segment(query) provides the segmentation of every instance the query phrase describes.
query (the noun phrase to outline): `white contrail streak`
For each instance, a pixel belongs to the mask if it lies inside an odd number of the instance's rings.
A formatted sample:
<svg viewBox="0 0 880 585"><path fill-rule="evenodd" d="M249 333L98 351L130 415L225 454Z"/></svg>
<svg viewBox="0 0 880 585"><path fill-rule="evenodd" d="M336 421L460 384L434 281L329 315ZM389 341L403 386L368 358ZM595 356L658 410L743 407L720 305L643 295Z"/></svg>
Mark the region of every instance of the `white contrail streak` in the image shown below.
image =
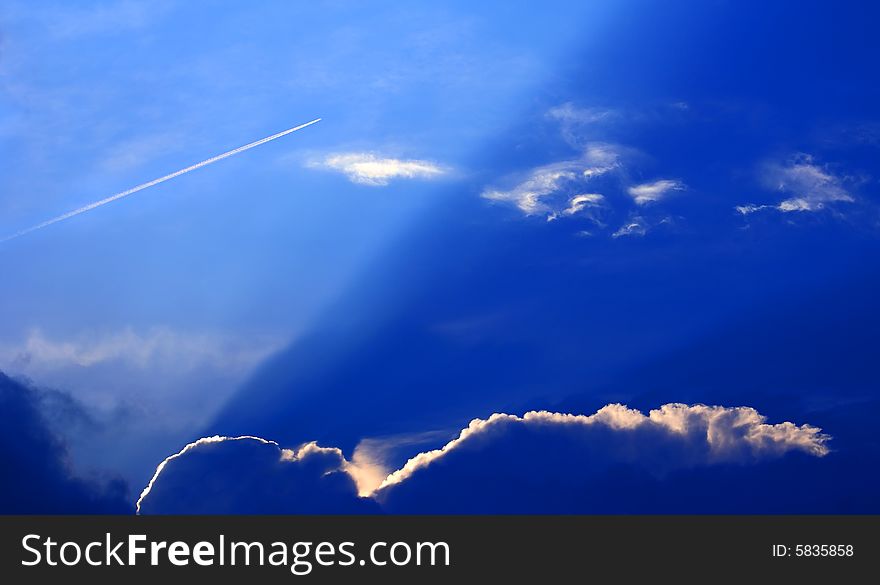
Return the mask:
<svg viewBox="0 0 880 585"><path fill-rule="evenodd" d="M127 196L177 177L192 171L219 161L286 135L294 132L318 122L322 119L318 118L308 122L247 144L192 165L167 175L150 181L84 206L43 222L37 225L20 231L1 240L0 243L14 239L26 234L49 226L73 217Z"/></svg>

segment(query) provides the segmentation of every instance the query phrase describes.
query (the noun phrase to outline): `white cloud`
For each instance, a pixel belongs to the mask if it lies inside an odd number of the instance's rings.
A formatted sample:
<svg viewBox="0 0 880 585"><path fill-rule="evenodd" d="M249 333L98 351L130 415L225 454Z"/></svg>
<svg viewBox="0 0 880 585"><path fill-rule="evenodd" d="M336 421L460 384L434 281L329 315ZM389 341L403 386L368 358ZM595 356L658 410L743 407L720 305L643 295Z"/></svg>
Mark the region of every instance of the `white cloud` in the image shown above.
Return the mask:
<svg viewBox="0 0 880 585"><path fill-rule="evenodd" d="M512 203L526 215L545 214L549 215L553 212L552 208L542 199L560 190L564 184L576 182L583 171L581 161L567 161L539 167L531 171L526 179L509 190L488 189L482 193L482 197L489 200Z"/></svg>
<svg viewBox="0 0 880 585"><path fill-rule="evenodd" d="M606 190L617 193L625 192L638 207L666 199L671 193L687 189L686 185L679 179L662 179L632 186L627 179L628 163L641 155L634 149L603 142L592 142L583 146L581 158L556 162L534 168L510 188L489 187L483 190L481 196L488 200L511 204L527 216L542 216L548 221L576 217L591 221L598 228L603 229L619 211ZM642 211L637 215L631 214L630 219L610 235L614 238L645 235L651 226L670 222L653 216L650 212ZM575 121L599 120L612 114L605 111L579 110L568 104L550 110L549 116L560 120ZM581 230L578 235L592 234Z"/></svg>
<svg viewBox="0 0 880 585"><path fill-rule="evenodd" d="M191 436L192 430L208 423L227 400L263 360L286 345L288 338L269 334L234 335L213 331L182 331L162 326L141 330L127 328L113 331L89 332L63 337L35 329L21 338L0 341L0 370L30 380L39 388L61 388L98 424L67 425L63 429L73 463L81 468L112 469L140 485L143 480L143 463L165 455L172 446Z"/></svg>
<svg viewBox="0 0 880 585"><path fill-rule="evenodd" d="M431 509L435 496L446 497L448 490L493 500L502 488L506 499L512 493L553 505L556 494L585 499L584 486L623 465L659 477L677 470L731 464L743 466L782 457L793 451L820 458L828 453L828 436L815 427L790 423L768 424L766 418L752 408L675 404L667 404L646 414L619 404L609 404L590 416L531 410L522 416L498 413L486 419L475 419L453 439L440 448L418 453L379 482L390 450L426 441L426 434L363 442L350 463L339 450L308 443L295 450L281 449L276 443L255 437L209 437L190 444L161 463L137 503L140 511L147 502L148 511L155 513L306 511L298 498L331 513L350 509L367 496L393 511L403 492L405 505L409 490L417 494L415 509ZM324 479L334 475L332 491Z"/></svg>
<svg viewBox="0 0 880 585"><path fill-rule="evenodd" d="M834 174L828 169L818 165L812 156L802 153L786 163L771 163L764 166L761 170L760 180L768 188L790 196L777 204L747 204L735 206L736 211L744 216L763 210L775 210L783 213L800 212L816 212L827 208L829 204L841 202L850 203L856 199L844 186L844 178Z"/></svg>
<svg viewBox="0 0 880 585"><path fill-rule="evenodd" d="M590 124L605 121L620 114L615 110L606 108L588 107L577 107L572 102L567 102L558 106L551 108L547 113L548 117L561 122L568 123Z"/></svg>
<svg viewBox="0 0 880 585"><path fill-rule="evenodd" d="M776 206L764 205L747 204L735 206L735 210L740 214L745 216L768 208L773 208Z"/></svg>
<svg viewBox="0 0 880 585"><path fill-rule="evenodd" d="M180 451L165 458L157 467L152 477L145 488L142 490L136 503L136 510L139 514L143 500L150 494L156 481L169 463L204 445L229 441L239 441L252 440L258 443L279 446L276 442L253 436L249 436L227 437L216 435L201 438L184 446Z"/></svg>
<svg viewBox="0 0 880 585"><path fill-rule="evenodd" d="M513 204L526 215L544 215L551 218L565 213L566 209L571 209L571 202L588 182L613 170L619 166L619 151L612 145L601 143L588 145L581 159L562 161L537 167L528 172L526 177L509 189L485 189L481 195L485 199ZM595 194L580 195L587 198L580 201L580 209L597 204L603 199L601 195Z"/></svg>
<svg viewBox="0 0 880 585"><path fill-rule="evenodd" d="M411 159L406 160L393 158L383 158L371 153L354 152L333 154L329 155L319 162L308 165L315 168L322 168L341 172L347 176L351 182L373 186L386 186L393 179L432 179L437 178L447 173L448 169L431 161Z"/></svg>
<svg viewBox="0 0 880 585"><path fill-rule="evenodd" d="M427 468L456 450L467 449L470 443L486 439L491 442L501 428L513 426L539 428L555 426L588 432L597 427L603 427L623 434L647 430L694 443L701 447L699 463L704 464L747 460L751 458L778 457L790 451L801 451L816 456L824 456L829 452L826 443L829 437L822 434L820 429L807 425L797 426L789 422L773 425L765 424L766 418L753 409L746 407L729 408L718 406L667 404L651 411L647 415L619 404L609 404L592 415L577 415L540 411L529 412L522 416L496 413L486 419L476 419L454 439L440 449L419 454L385 479L380 489L404 482L420 470ZM673 468L693 463L669 460L651 462ZM621 453L622 458L639 458L639 453Z"/></svg>
<svg viewBox="0 0 880 585"><path fill-rule="evenodd" d="M633 186L627 189L628 194L632 197L636 204L643 205L659 201L667 197L671 192L684 190L686 187L681 181L673 179L662 179L655 181L641 184Z"/></svg>
<svg viewBox="0 0 880 585"><path fill-rule="evenodd" d="M589 208L601 207L604 205L605 199L603 195L599 194L580 194L569 199L569 206L561 212L564 215L575 215Z"/></svg>
<svg viewBox="0 0 880 585"><path fill-rule="evenodd" d="M613 238L617 238L629 236L643 236L647 234L648 226L644 218L637 216L631 218L617 230L612 235Z"/></svg>
<svg viewBox="0 0 880 585"><path fill-rule="evenodd" d="M372 494L392 471L407 461L414 454L420 451L419 446L442 444L448 439L450 433L441 431L429 431L418 433L410 433L362 439L355 448L347 468L357 484L359 495L366 496Z"/></svg>

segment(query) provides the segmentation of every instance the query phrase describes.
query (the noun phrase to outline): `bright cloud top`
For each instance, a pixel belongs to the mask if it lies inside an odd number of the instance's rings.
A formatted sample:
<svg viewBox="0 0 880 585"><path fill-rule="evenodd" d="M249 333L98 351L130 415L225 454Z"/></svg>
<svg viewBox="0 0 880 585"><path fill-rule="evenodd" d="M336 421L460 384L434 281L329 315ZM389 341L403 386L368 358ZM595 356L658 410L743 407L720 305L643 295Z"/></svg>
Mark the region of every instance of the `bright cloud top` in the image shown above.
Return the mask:
<svg viewBox="0 0 880 585"><path fill-rule="evenodd" d="M686 187L681 181L673 179L662 179L653 182L645 183L633 186L627 189L627 193L631 196L636 204L643 205L659 201L665 198L674 191L683 191Z"/></svg>
<svg viewBox="0 0 880 585"><path fill-rule="evenodd" d="M392 512L434 510L437 502L452 501L452 509L480 510L504 494L512 512L560 501L556 496L574 497L576 502L589 502L597 486L608 489L608 474L625 466L639 476L658 477L680 470L727 464L743 466L776 459L795 451L816 458L828 454L828 437L819 428L787 422L771 425L753 408L674 404L667 404L646 414L619 404L611 404L588 416L534 410L521 416L500 413L474 420L444 447L419 453L378 484L371 461L348 462L339 449L323 448L312 442L293 450L281 449L276 443L253 437L209 437L190 444L161 463L138 502L138 510L150 513L201 513L310 511L306 503L330 513L370 510L373 505Z"/></svg>
<svg viewBox="0 0 880 585"><path fill-rule="evenodd" d="M639 216L633 216L611 235L613 238L617 238L631 236L644 236L647 234L649 227L646 222L645 219Z"/></svg>
<svg viewBox="0 0 880 585"><path fill-rule="evenodd" d="M609 404L592 415L577 415L540 411L531 411L522 416L496 413L485 420L476 419L455 439L440 449L419 454L386 478L379 489L403 482L414 474L481 437L489 436L496 430L507 426L540 427L557 426L577 431L601 427L624 433L642 430L656 431L680 439L697 443L702 449L701 463L711 463L746 460L751 458L778 457L789 451L802 451L819 457L828 454L826 443L829 437L822 434L820 429L807 425L797 426L789 422L773 425L765 424L766 418L753 409L746 407L729 408L718 406L667 404L651 411L647 415L619 404ZM674 466L678 463L669 461L669 465Z"/></svg>
<svg viewBox="0 0 880 585"><path fill-rule="evenodd" d="M772 163L765 166L761 173L761 180L767 187L791 196L776 204L766 204L762 205L750 204L741 205L736 207L738 214L746 215L766 209L773 209L784 213L795 212L814 212L824 210L830 203L841 202L854 202L854 197L843 187L843 179L815 163L814 158L809 155L803 154L784 164Z"/></svg>
<svg viewBox="0 0 880 585"><path fill-rule="evenodd" d="M137 501L137 513L221 513L235 511L242 513L353 513L374 511L375 504L371 500L358 497L355 480L349 470L352 464L346 461L340 449L320 447L312 441L294 449L283 449L275 442L252 436L227 437L215 436L197 440L163 461Z"/></svg>
<svg viewBox="0 0 880 585"><path fill-rule="evenodd" d="M395 179L432 179L437 178L447 173L449 169L428 160L386 158L370 153L361 153L355 152L333 154L326 157L323 161L309 165L313 167L328 169L343 173L354 183L373 186L385 186Z"/></svg>

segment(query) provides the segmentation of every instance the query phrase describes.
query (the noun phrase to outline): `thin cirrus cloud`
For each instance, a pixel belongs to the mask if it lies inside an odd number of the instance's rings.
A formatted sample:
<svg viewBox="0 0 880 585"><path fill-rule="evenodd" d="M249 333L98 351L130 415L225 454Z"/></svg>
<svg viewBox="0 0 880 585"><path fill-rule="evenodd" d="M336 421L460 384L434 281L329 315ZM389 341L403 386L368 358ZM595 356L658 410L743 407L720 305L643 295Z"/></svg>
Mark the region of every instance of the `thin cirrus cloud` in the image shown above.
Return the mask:
<svg viewBox="0 0 880 585"><path fill-rule="evenodd" d="M384 157L368 152L349 152L328 155L319 161L308 163L309 167L339 172L343 174L353 183L372 186L386 186L392 181L398 179L417 179L426 180L435 179L447 174L450 170L442 165L428 160L410 159L403 159Z"/></svg>
<svg viewBox="0 0 880 585"><path fill-rule="evenodd" d="M615 125L626 117L620 110L605 108L586 108L564 103L547 111L545 118L557 124L562 139L570 146L582 153L580 158L558 161L533 168L507 187L492 185L484 189L481 194L484 199L513 205L526 216L543 217L549 222L562 218L577 218L590 221L600 230L607 228L609 223L618 221L627 212L613 195L622 195L638 207L648 207L669 197L675 192L687 189L685 183L678 179L663 178L635 185L629 179L630 167L645 156L633 147L588 139L607 127ZM662 222L655 212L644 210L637 215L630 211L630 219L605 233L613 238L634 235L644 235ZM589 231L579 230L578 235L593 234Z"/></svg>
<svg viewBox="0 0 880 585"><path fill-rule="evenodd" d="M594 193L580 194L570 198L568 202L569 204L561 213L562 215L571 216L577 215L585 212L586 210L605 207L605 199L603 195ZM550 215L547 220L556 219L557 215Z"/></svg>
<svg viewBox="0 0 880 585"><path fill-rule="evenodd" d="M632 217L613 233L612 234L612 238L617 238L631 236L643 236L647 234L649 227L646 222L645 219L639 216Z"/></svg>
<svg viewBox="0 0 880 585"><path fill-rule="evenodd" d="M37 380L42 387L63 387L74 396L83 409L113 427L132 412L138 412L137 422L138 434L130 429L105 450L103 459L109 459L108 452L128 445L135 449L158 449L152 456L161 455L182 436L187 436L193 428L205 424L244 379L265 359L289 343L289 338L272 334L231 334L219 331L183 330L163 326L144 329L127 327L117 330L90 331L68 337L35 329L22 338L0 341L0 368L12 375ZM94 459L94 449L79 449L92 439L92 428L75 427L76 440L71 448L76 464L87 464Z"/></svg>
<svg viewBox="0 0 880 585"><path fill-rule="evenodd" d="M547 112L546 117L558 123L562 137L568 144L578 149L589 142L585 137L591 134L590 130L598 126L606 125L620 120L621 112L616 109L592 107L578 107L568 102L552 108Z"/></svg>
<svg viewBox="0 0 880 585"><path fill-rule="evenodd" d="M647 414L613 403L588 416L535 411L523 415L495 414L486 419L475 419L453 439L438 449L421 452L381 480L370 460L347 461L340 450L307 443L296 450L283 449L275 443L254 437L211 437L194 442L162 462L138 502L140 513L244 513L385 511L394 513L579 511L603 509L603 494L619 498L638 481L661 494L680 488L671 478L682 472L706 473L709 468L726 467L743 476L798 453L807 460L828 455L828 437L818 427L788 423L770 424L753 408L674 404L667 404ZM744 494L742 503L749 506L751 495ZM374 444L365 451L383 450ZM771 489L765 497L776 497ZM713 498L709 491L700 497Z"/></svg>
<svg viewBox="0 0 880 585"><path fill-rule="evenodd" d="M628 188L627 192L633 199L636 204L640 205L644 205L660 201L676 191L683 191L686 187L682 181L675 179L661 179L655 181L636 185Z"/></svg>
<svg viewBox="0 0 880 585"><path fill-rule="evenodd" d="M246 339L236 336L207 332L183 332L162 325L141 331L128 327L116 331L100 333L88 333L72 338L53 337L38 329L31 330L22 342L13 344L0 344L0 364L9 370L40 371L54 370L72 367L79 368L96 366L107 363L118 363L141 369L164 369L189 370L204 366L215 367L228 372L246 370L283 346L285 340L273 337Z"/></svg>
<svg viewBox="0 0 880 585"><path fill-rule="evenodd" d="M589 206L594 207L604 202L604 198L601 194L593 193L584 194L583 190L591 181L616 169L620 164L620 154L615 146L602 143L594 143L586 147L581 158L562 161L540 166L528 171L526 175L507 189L487 188L480 194L483 198L492 201L512 204L524 214L531 216L539 215L553 220L560 215L573 215Z"/></svg>
<svg viewBox="0 0 880 585"><path fill-rule="evenodd" d="M742 215L746 215L765 210L775 210L783 213L800 212L816 212L824 210L834 203L851 203L855 201L854 196L844 187L844 178L836 175L827 168L819 165L811 155L801 154L784 163L775 162L766 164L761 170L759 178L766 187L789 196L777 203L765 204L746 204L735 206L736 211Z"/></svg>

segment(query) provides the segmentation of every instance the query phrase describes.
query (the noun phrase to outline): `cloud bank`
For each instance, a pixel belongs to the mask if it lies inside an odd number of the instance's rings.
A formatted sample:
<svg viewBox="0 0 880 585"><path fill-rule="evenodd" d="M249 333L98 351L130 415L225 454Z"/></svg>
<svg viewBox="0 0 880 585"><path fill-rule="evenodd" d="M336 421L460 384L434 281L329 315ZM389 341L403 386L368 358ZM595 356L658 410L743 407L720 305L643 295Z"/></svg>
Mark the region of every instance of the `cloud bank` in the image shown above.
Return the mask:
<svg viewBox="0 0 880 585"><path fill-rule="evenodd" d="M814 426L789 423L769 424L754 408L667 404L647 414L613 403L588 416L535 411L523 415L497 414L472 421L458 436L440 448L419 453L389 475L372 491L362 489L365 481L375 487L375 474L368 460L354 464L346 460L341 451L309 443L291 452L270 441L251 437L201 439L162 463L138 503L142 513L256 513L317 512L338 513L379 511L409 513L578 512L592 510L626 509L626 503L653 502L657 493L682 492L681 474L724 469L738 477L784 458L799 457L813 458L827 456L829 437ZM609 499L624 494L633 498L607 506ZM632 494L634 486L655 491L644 494ZM358 471L370 468L366 477ZM662 501L655 511L665 509Z"/></svg>
<svg viewBox="0 0 880 585"><path fill-rule="evenodd" d="M52 431L41 412L39 392L11 379L0 372L0 411L5 417L0 429L0 465L3 475L0 485L0 514L94 514L107 513L120 514L129 513L132 507L126 498L127 486L116 478L90 480L76 476L69 465L66 446Z"/></svg>
<svg viewBox="0 0 880 585"><path fill-rule="evenodd" d="M612 234L612 238L616 238L632 236L643 236L647 234L649 227L644 218L637 216L633 216Z"/></svg>
<svg viewBox="0 0 880 585"><path fill-rule="evenodd" d="M205 332L186 332L164 327L155 327L142 331L127 327L120 330L101 333L88 333L72 338L51 337L39 329L32 329L21 343L0 345L0 363L11 369L19 368L44 370L71 367L89 367L110 362L115 362L142 369L172 369L184 371L204 366L219 368L232 373L249 369L283 346L283 340L268 337L251 339Z"/></svg>
<svg viewBox="0 0 880 585"><path fill-rule="evenodd" d="M308 165L314 168L321 168L341 172L353 183L372 186L385 186L395 179L432 179L440 177L448 172L446 168L433 162L425 160L386 158L378 156L372 153L353 152L345 153L331 154L319 162L313 162Z"/></svg>
<svg viewBox="0 0 880 585"><path fill-rule="evenodd" d="M288 341L282 336L252 333L233 335L224 332L181 330L162 326L142 329L126 328L84 332L68 336L34 328L22 336L0 340L0 369L14 376L36 380L41 387L62 388L96 424L61 424L57 427L67 447L67 455L78 468L112 469L122 474L134 485L142 485L154 463L191 438L192 429L205 425L255 367Z"/></svg>

